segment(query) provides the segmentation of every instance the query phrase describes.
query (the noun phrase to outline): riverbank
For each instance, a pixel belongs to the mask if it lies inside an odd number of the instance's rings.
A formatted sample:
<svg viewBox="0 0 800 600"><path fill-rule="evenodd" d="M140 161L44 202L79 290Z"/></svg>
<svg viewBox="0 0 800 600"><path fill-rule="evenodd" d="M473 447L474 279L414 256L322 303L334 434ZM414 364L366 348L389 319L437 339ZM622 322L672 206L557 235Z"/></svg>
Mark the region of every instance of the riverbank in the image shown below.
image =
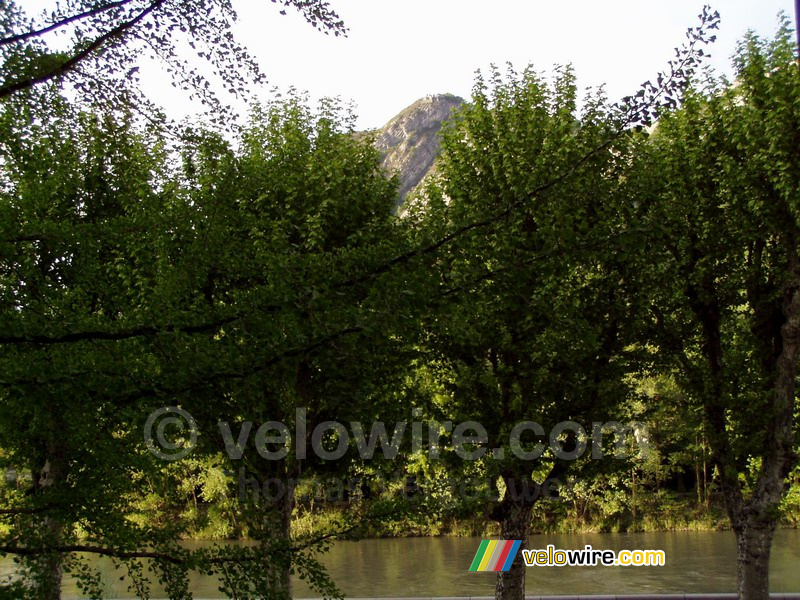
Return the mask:
<svg viewBox="0 0 800 600"><path fill-rule="evenodd" d="M577 518L573 515L565 515L551 509L535 509L531 525L531 534L625 533L642 532L708 531L722 531L730 529L730 522L721 506L695 508L686 506L640 515L634 522L632 515L624 513L608 518L595 519ZM456 517L439 520L427 520L416 515L412 518L396 520L392 522L365 527L358 537L370 538L403 537L495 537L500 535L499 524L484 515ZM334 508L300 515L293 520L293 534L298 535L310 535L314 532L332 530L341 515L341 511ZM795 529L797 523L787 519L783 524L784 528Z"/></svg>
<svg viewBox="0 0 800 600"><path fill-rule="evenodd" d="M461 497L450 489L438 490L431 483L411 486L404 480L398 480L379 492L365 493L362 487L333 488L318 480L316 487L306 482L295 490L295 505L292 511L291 526L294 537L311 537L351 529L356 522L360 525L340 539L367 539L421 537L499 537L499 524L491 518L498 500L489 498L489 490L480 490L471 497ZM633 492L629 481L619 482L610 475L592 482L576 482L560 489L556 497L540 498L533 506L530 532L536 534L607 533L687 531L719 531L731 529L721 495L710 487L702 495L692 491L673 491L664 486L638 484ZM141 503L129 518L140 519L142 525L164 522L185 524L183 538L195 540L243 540L248 538L247 521L243 514L252 503L266 502L265 498L247 495L252 491L246 486L239 486L238 495L223 478L216 499L206 502L199 500L212 494L194 494L190 503L163 504L155 494L152 502ZM800 480L794 480L782 504L782 528L796 529L800 524ZM391 506L391 517L371 520L364 514L375 514L375 502Z"/></svg>

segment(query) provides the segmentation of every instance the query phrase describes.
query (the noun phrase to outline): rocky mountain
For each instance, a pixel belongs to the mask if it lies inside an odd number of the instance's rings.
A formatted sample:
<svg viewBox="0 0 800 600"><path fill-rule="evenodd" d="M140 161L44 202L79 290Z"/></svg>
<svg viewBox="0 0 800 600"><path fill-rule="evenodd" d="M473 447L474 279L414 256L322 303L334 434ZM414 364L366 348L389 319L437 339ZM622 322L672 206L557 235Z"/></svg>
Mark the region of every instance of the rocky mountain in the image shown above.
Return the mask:
<svg viewBox="0 0 800 600"><path fill-rule="evenodd" d="M393 118L383 127L375 131L375 145L383 154L383 166L389 174L398 174L400 181L398 208L402 203L405 196L417 186L431 169L440 147L438 135L444 121L450 117L452 111L464 102L462 98L448 94L426 96L406 108Z"/></svg>

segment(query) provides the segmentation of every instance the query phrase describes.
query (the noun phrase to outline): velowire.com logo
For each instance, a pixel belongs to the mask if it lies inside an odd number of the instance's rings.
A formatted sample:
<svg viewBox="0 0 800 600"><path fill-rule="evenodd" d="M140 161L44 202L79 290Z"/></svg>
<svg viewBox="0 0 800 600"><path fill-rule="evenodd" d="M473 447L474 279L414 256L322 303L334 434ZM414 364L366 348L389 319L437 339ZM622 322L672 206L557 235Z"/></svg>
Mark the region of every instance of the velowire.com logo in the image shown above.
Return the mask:
<svg viewBox="0 0 800 600"><path fill-rule="evenodd" d="M469 571L488 571L505 572L509 570L519 550L521 544L521 540L482 540L482 541L470 567Z"/></svg>
<svg viewBox="0 0 800 600"><path fill-rule="evenodd" d="M666 553L662 550L652 549L622 550L594 549L590 544L581 549L571 550L556 549L553 544L549 544L546 549L522 549L523 561L526 567L595 566L664 566L666 562ZM520 548L521 540L483 540L470 567L469 571L498 572L508 572Z"/></svg>

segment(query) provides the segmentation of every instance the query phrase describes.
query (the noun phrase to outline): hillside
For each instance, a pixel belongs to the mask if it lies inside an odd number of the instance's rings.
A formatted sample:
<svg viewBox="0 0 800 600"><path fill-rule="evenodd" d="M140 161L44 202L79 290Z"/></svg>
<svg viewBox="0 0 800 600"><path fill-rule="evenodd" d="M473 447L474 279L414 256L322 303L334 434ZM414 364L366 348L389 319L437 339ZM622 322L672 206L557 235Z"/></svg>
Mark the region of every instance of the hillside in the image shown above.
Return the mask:
<svg viewBox="0 0 800 600"><path fill-rule="evenodd" d="M416 187L430 170L440 148L438 134L444 121L448 119L452 111L464 102L462 98L448 94L426 96L406 108L375 132L375 145L384 154L382 164L389 174L398 174L400 181L398 207L401 205L406 195Z"/></svg>

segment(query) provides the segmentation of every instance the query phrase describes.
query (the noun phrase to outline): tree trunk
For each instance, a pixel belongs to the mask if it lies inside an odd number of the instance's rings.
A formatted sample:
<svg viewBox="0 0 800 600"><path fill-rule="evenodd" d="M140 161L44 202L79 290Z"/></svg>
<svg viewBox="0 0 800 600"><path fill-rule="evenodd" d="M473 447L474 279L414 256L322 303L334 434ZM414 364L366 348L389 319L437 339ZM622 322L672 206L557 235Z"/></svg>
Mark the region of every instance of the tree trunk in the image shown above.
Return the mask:
<svg viewBox="0 0 800 600"><path fill-rule="evenodd" d="M538 488L531 478L518 477L503 474L503 479L507 490L495 516L500 523L502 540L522 540L522 547L526 547L531 517L531 510L539 495ZM515 558L508 572L498 572L495 594L496 600L525 600L525 581L526 567L520 550Z"/></svg>
<svg viewBox="0 0 800 600"><path fill-rule="evenodd" d="M695 457L694 461L695 475L695 481L697 504L698 508L702 503L701 473L700 466L700 461L695 452ZM695 434L695 448L699 448L698 438Z"/></svg>
<svg viewBox="0 0 800 600"><path fill-rule="evenodd" d="M703 503L705 508L709 509L709 492L708 487L709 483L708 476L707 444L705 433L704 432L703 437L702 453L703 459L703 481L702 479L703 487Z"/></svg>
<svg viewBox="0 0 800 600"><path fill-rule="evenodd" d="M637 520L636 489L636 472L634 467L631 471L632 476L631 491L632 515L632 520L634 529L635 529Z"/></svg>
<svg viewBox="0 0 800 600"><path fill-rule="evenodd" d="M265 542L267 554L264 568L270 573L269 580L276 597L292 599L292 581L291 576L292 558L288 550L291 539L291 518L294 505L294 482L284 460L275 461L266 461L266 467L259 474L260 497L256 498L255 515L255 536Z"/></svg>
<svg viewBox="0 0 800 600"><path fill-rule="evenodd" d="M35 575L36 596L44 600L60 600L63 574L63 558L62 554L55 552L38 556L31 561L32 570ZM57 487L66 480L67 465L66 460L66 451L57 440L51 440L47 445L47 458L35 481L38 493L47 496L55 496ZM63 541L64 523L60 518L51 515L45 514L40 523L44 543L50 545L58 545Z"/></svg>
<svg viewBox="0 0 800 600"><path fill-rule="evenodd" d="M43 600L61 600L61 587L63 575L63 556L59 553L51 553L35 558L35 570L39 576L37 594ZM60 520L54 517L48 516L43 519L43 529L48 540L57 543L61 538L63 531L63 525Z"/></svg>
<svg viewBox="0 0 800 600"><path fill-rule="evenodd" d="M498 572L495 595L496 600L524 600L525 594L525 579L526 569L521 552L518 552L508 572ZM523 540L523 547L527 540L530 518L530 507L528 503L516 500L512 502L507 515L501 522L501 537L505 540Z"/></svg>
<svg viewBox="0 0 800 600"><path fill-rule="evenodd" d="M291 540L291 526L292 512L294 505L294 485L291 478L287 477L286 486L286 492L283 496L279 509L279 519L282 537L288 542ZM280 564L279 579L280 588L286 592L286 597L289 599L293 598L292 574L292 566L291 561L288 556L284 564Z"/></svg>
<svg viewBox="0 0 800 600"><path fill-rule="evenodd" d="M750 522L734 528L737 542L737 561L738 565L737 578L737 592L739 600L769 600L769 564L771 545L776 523L775 519L771 519L767 522L756 523Z"/></svg>

